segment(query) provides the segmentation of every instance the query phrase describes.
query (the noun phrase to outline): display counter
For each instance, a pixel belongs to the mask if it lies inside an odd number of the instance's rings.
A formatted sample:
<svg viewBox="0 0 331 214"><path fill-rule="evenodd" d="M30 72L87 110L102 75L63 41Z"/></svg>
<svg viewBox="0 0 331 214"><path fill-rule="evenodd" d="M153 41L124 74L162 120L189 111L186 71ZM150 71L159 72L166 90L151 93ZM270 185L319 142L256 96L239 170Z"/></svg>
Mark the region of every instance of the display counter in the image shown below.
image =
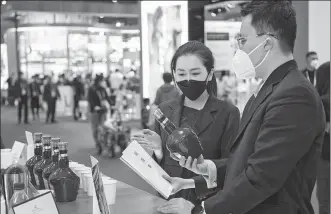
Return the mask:
<svg viewBox="0 0 331 214"><path fill-rule="evenodd" d="M110 205L111 210L111 214L157 214L157 208L167 201L160 198L128 185L121 182L117 182L116 197L115 205ZM60 214L93 214L93 198L86 195L84 191L80 190L79 194L76 201L68 203L57 203Z"/></svg>

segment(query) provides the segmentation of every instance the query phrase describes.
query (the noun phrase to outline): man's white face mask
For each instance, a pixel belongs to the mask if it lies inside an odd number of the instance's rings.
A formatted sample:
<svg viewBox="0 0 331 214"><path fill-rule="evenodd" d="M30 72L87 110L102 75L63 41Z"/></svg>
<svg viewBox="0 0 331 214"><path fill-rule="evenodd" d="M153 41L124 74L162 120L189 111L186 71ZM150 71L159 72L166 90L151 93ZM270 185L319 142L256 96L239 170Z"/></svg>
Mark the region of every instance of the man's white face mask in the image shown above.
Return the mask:
<svg viewBox="0 0 331 214"><path fill-rule="evenodd" d="M254 66L252 61L249 56L250 55L261 46L264 42L268 40L270 38L268 38L262 42L256 47L251 51L248 54L240 49L237 50L232 60L232 66L235 73L238 79L247 79L254 78L256 77L256 73L255 69L261 65L264 62L268 55L270 51L269 49L265 56L262 60L258 65Z"/></svg>

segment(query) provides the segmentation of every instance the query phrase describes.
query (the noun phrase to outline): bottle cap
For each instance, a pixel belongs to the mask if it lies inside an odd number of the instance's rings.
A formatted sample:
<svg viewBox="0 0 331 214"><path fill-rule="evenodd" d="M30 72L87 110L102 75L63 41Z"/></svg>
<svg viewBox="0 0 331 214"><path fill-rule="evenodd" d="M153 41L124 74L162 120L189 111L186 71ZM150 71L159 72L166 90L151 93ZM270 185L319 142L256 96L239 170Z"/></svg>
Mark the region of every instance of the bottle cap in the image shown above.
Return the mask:
<svg viewBox="0 0 331 214"><path fill-rule="evenodd" d="M153 115L157 118L155 119L160 119L164 116L162 112L158 107L153 113Z"/></svg>
<svg viewBox="0 0 331 214"><path fill-rule="evenodd" d="M35 141L36 139L41 140L42 137L42 133L34 133L34 137Z"/></svg>
<svg viewBox="0 0 331 214"><path fill-rule="evenodd" d="M14 186L14 190L23 190L25 187L24 183L15 183Z"/></svg>
<svg viewBox="0 0 331 214"><path fill-rule="evenodd" d="M57 148L60 142L60 138L51 138L52 146L53 148Z"/></svg>
<svg viewBox="0 0 331 214"><path fill-rule="evenodd" d="M66 150L68 146L68 142L60 142L58 145L59 149L62 150Z"/></svg>
<svg viewBox="0 0 331 214"><path fill-rule="evenodd" d="M42 137L43 144L50 144L51 138L51 136L47 135L43 136Z"/></svg>

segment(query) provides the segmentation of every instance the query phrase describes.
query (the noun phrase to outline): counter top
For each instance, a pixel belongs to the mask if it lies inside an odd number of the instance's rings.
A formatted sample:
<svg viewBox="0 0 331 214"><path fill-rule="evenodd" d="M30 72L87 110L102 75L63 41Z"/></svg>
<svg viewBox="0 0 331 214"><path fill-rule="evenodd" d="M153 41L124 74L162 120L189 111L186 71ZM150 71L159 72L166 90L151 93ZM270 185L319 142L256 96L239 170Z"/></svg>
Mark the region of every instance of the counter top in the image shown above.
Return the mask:
<svg viewBox="0 0 331 214"><path fill-rule="evenodd" d="M159 206L166 202L166 200L150 194L138 189L118 181L116 189L116 199L115 204L110 206L111 210L111 214L157 214L160 213L156 211ZM68 203L57 203L60 214L92 214L93 204L92 197L87 196L87 194L81 190L80 191L76 201Z"/></svg>

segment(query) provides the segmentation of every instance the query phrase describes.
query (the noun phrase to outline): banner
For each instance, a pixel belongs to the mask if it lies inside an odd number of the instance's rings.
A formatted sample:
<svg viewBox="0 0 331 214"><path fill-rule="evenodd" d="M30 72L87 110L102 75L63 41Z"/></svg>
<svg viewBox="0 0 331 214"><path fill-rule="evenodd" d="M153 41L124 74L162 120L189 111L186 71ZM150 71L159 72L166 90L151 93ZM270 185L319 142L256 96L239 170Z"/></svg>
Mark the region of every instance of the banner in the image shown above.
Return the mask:
<svg viewBox="0 0 331 214"><path fill-rule="evenodd" d="M170 62L177 48L188 41L188 5L187 1L141 1L141 28L142 54L143 98L149 98L153 103L157 89L163 84L162 75L165 72L170 72Z"/></svg>
<svg viewBox="0 0 331 214"><path fill-rule="evenodd" d="M215 60L215 71L227 70L232 71L231 64L231 60L234 55L237 48L238 48L236 39L240 31L241 22L227 21L213 21L205 21L205 44L213 53Z"/></svg>

